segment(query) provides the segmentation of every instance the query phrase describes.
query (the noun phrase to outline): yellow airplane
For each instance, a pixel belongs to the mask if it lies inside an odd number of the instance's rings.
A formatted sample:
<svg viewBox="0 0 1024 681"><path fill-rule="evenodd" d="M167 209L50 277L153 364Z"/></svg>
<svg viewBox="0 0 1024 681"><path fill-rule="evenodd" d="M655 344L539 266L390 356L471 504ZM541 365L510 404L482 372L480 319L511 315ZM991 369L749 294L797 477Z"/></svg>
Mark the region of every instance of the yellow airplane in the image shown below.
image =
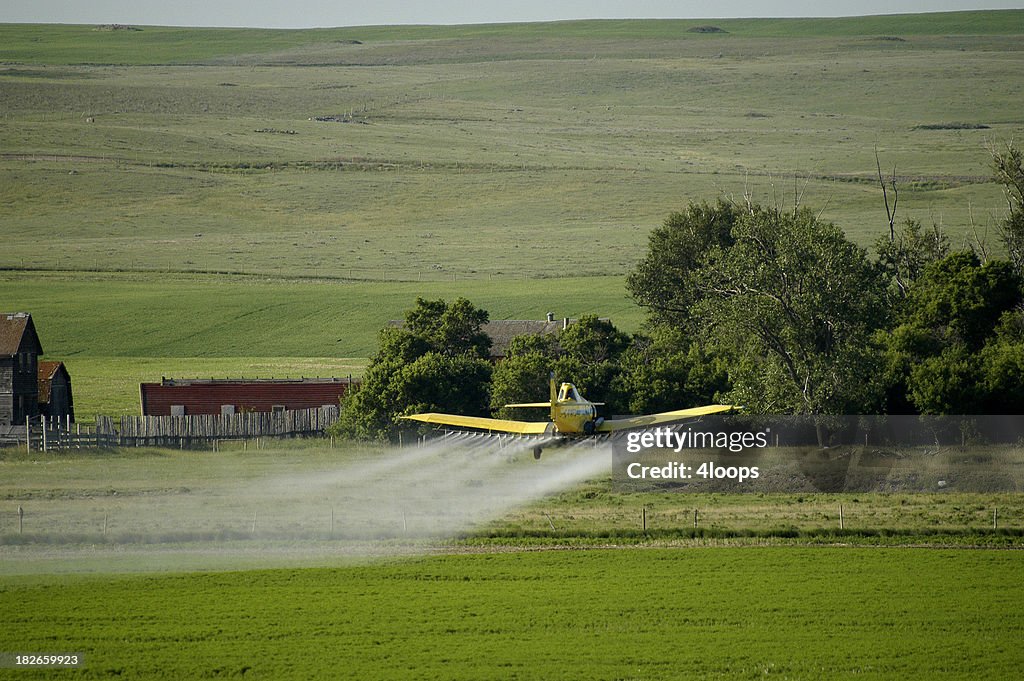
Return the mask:
<svg viewBox="0 0 1024 681"><path fill-rule="evenodd" d="M607 419L597 416L597 407L603 405L584 399L572 383L564 382L556 390L556 382L553 374L549 380L550 392L550 402L511 404L505 406L528 408L548 407L550 411L550 421L535 422L433 413L414 414L400 418L427 423L522 435L550 435L559 443L569 438L591 436L623 430L639 428L696 417L733 411L733 407L729 405L711 405L620 419ZM534 458L540 459L542 446L535 446L533 450Z"/></svg>

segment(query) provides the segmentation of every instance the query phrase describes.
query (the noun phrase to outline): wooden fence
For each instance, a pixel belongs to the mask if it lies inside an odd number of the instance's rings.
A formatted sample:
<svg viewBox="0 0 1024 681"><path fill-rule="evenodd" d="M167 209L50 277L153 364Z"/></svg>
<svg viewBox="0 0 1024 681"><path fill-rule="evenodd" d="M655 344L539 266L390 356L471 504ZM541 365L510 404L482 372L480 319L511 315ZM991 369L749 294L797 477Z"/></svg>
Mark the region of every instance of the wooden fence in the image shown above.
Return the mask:
<svg viewBox="0 0 1024 681"><path fill-rule="evenodd" d="M29 420L25 425L12 430L5 442L26 446L31 451L43 451L99 447L134 446L159 446L190 447L212 445L216 448L218 441L301 436L321 433L338 419L338 406L324 407L268 413L245 413L230 415L156 416L123 416L118 419L107 416L97 416L95 428L83 427L66 419L37 417Z"/></svg>
<svg viewBox="0 0 1024 681"><path fill-rule="evenodd" d="M264 412L240 413L228 415L144 416L122 416L117 424L112 417L97 417L96 430L98 435L115 438L118 445L169 445L186 447L198 443L266 437L285 437L321 433L338 419L338 406L324 406L315 408L268 413Z"/></svg>
<svg viewBox="0 0 1024 681"><path fill-rule="evenodd" d="M9 445L24 447L31 451L45 451L117 446L116 438L99 433L93 428L74 423L67 417L54 417L38 416L27 418L25 424L14 428L5 428L0 434L0 446Z"/></svg>

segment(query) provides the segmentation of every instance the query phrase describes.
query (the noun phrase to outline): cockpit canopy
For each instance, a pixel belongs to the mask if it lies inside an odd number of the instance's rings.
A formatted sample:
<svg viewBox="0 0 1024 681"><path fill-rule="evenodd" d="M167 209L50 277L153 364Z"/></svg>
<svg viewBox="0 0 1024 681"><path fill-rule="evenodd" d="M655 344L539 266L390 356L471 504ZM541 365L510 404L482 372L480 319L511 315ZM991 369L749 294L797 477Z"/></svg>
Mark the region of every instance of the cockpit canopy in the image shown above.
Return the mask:
<svg viewBox="0 0 1024 681"><path fill-rule="evenodd" d="M566 401L579 402L583 401L574 385L570 383L562 383L558 395L558 401L562 402Z"/></svg>

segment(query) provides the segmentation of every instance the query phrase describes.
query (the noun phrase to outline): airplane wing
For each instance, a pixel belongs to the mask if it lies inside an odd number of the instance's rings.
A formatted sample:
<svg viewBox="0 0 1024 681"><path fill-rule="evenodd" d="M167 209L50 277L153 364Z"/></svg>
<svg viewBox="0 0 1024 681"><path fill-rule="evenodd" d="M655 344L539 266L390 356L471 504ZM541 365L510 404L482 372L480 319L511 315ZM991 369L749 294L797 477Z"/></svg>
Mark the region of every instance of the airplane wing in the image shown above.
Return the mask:
<svg viewBox="0 0 1024 681"><path fill-rule="evenodd" d="M505 407L522 408L547 408L551 406L549 402L540 402L536 403L526 403L506 404ZM598 406L603 406L605 402L592 402L591 404Z"/></svg>
<svg viewBox="0 0 1024 681"><path fill-rule="evenodd" d="M406 416L400 418L435 424L450 425L459 427L519 434L544 434L551 424L547 422L530 422L455 415L438 413L425 413Z"/></svg>
<svg viewBox="0 0 1024 681"><path fill-rule="evenodd" d="M613 420L606 420L597 428L597 432L610 432L648 426L682 420L688 418L728 412L735 408L730 405L709 405L700 407Z"/></svg>

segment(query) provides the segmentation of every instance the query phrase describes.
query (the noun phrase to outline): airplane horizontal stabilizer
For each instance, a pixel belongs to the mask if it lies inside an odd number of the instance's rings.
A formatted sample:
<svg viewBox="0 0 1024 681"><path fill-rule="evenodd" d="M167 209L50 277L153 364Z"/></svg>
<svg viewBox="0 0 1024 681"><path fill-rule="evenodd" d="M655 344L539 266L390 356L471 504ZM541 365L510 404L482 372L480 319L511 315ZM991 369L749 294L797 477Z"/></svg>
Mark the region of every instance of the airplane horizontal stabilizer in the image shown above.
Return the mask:
<svg viewBox="0 0 1024 681"><path fill-rule="evenodd" d="M734 407L730 405L709 405L698 407L621 419L606 420L597 428L597 432L607 432L644 427L664 423L683 420L691 418L733 411Z"/></svg>
<svg viewBox="0 0 1024 681"><path fill-rule="evenodd" d="M548 408L551 406L549 402L538 402L536 403L524 403L508 404L504 405L505 407L522 408Z"/></svg>
<svg viewBox="0 0 1024 681"><path fill-rule="evenodd" d="M531 422L445 414L439 413L425 413L401 417L400 418L428 423L491 431L503 432L517 434L545 434L550 424L546 422Z"/></svg>

